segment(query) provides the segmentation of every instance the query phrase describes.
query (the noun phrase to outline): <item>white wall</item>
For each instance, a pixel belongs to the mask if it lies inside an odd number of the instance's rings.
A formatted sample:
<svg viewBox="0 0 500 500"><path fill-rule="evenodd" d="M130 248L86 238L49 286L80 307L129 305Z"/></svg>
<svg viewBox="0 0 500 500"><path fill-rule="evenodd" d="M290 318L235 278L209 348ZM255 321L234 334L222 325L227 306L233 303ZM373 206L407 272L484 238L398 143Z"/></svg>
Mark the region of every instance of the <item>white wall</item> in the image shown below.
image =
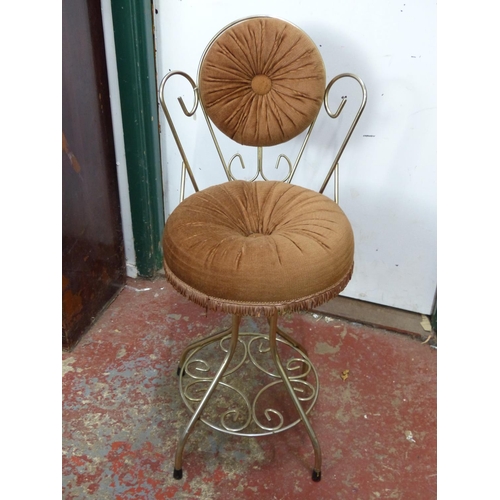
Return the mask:
<svg viewBox="0 0 500 500"><path fill-rule="evenodd" d="M431 313L436 287L436 4L429 0L380 0L376 2L369 0L255 0L251 2L238 2L234 0L155 0L159 78L170 70L183 70L195 78L200 56L206 45L217 31L234 20L250 15L271 15L291 21L306 31L318 46L325 60L328 80L340 73L352 72L363 78L368 90L367 107L341 161L340 204L353 225L356 241L355 270L353 278L342 295L425 314ZM348 95L348 104L339 119L335 121L323 116L299 170L295 182L317 190L333 158L325 159L324 139L337 146L357 107L360 93L356 83L351 79L331 91L331 107L335 108L341 95ZM176 101L181 94L190 108L192 101L190 86L180 80L169 85L178 129L202 187L224 180L222 169L208 137L201 112L193 119L184 118ZM162 123L162 150L167 216L179 202L180 159L163 118ZM228 157L247 149L224 140L223 148ZM264 150L266 171L273 171L276 152ZM248 172L255 167L254 151L246 158ZM298 150L298 141L290 141L291 155ZM333 195L329 185L327 195Z"/></svg>

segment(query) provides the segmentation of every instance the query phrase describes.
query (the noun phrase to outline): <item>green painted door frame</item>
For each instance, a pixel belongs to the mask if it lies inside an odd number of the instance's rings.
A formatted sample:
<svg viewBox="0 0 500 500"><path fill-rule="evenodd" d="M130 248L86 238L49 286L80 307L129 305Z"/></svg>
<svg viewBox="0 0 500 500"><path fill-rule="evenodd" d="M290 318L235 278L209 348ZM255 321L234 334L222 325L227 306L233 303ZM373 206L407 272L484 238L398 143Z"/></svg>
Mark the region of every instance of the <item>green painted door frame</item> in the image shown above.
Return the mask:
<svg viewBox="0 0 500 500"><path fill-rule="evenodd" d="M138 274L145 277L154 277L162 265L161 239L164 221L157 97L154 40L151 0L111 0L120 95L131 209L132 225Z"/></svg>

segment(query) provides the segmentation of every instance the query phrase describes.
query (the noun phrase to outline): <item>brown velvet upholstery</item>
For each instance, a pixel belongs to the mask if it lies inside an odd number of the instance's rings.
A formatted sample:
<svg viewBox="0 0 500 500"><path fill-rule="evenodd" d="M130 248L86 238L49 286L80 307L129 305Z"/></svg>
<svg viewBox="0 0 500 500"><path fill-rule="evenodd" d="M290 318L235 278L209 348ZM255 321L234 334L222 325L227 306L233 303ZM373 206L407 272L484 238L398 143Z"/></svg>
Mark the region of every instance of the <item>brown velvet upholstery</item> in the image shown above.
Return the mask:
<svg viewBox="0 0 500 500"><path fill-rule="evenodd" d="M305 33L296 27L282 20L270 18L253 18L236 24L222 33L209 48L200 66L199 81L200 97L208 115L219 129L238 143L251 146L271 146L290 140L306 129L317 116L323 101L326 80L324 65L317 47Z"/></svg>
<svg viewBox="0 0 500 500"><path fill-rule="evenodd" d="M267 181L248 182L244 181L233 181L211 187L190 196L177 207L167 220L163 240L164 260L167 277L176 289L195 302L205 307L239 314L272 315L275 310L286 312L310 308L335 296L345 287L351 276L353 264L354 241L350 223L338 205L326 196L301 187L281 182Z"/></svg>
<svg viewBox="0 0 500 500"><path fill-rule="evenodd" d="M198 304L208 308L241 315L266 315L308 309L334 297L347 285L353 270L354 239L350 223L337 204L322 194L289 183L270 181L232 181L197 192L186 199L175 209L166 222L163 238L164 265L167 278L179 292ZM324 65L318 50L309 37L298 28L284 21L271 18L252 18L232 25L217 36L208 48L201 63L198 84L201 102L210 118L219 129L239 143L257 146L275 145L291 139L307 128L316 117L323 102L325 83Z"/></svg>

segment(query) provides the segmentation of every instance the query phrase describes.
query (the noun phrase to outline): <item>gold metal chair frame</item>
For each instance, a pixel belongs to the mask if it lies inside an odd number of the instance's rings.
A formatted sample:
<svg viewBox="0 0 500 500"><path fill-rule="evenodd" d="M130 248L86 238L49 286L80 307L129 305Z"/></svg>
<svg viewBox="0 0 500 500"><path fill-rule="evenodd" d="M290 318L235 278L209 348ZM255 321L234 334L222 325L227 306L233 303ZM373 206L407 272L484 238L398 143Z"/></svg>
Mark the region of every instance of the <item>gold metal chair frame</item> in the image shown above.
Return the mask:
<svg viewBox="0 0 500 500"><path fill-rule="evenodd" d="M233 314L231 327L188 345L181 355L178 370L180 394L192 417L179 439L175 456L174 478L181 479L184 449L188 438L198 420L216 430L224 433L249 437L265 436L287 430L301 422L305 425L314 450L313 481L321 480L322 457L320 445L308 417L319 395L319 381L317 372L304 347L278 326L278 312L269 319L269 333L240 332L241 316ZM200 190L165 101L165 86L171 77L180 76L188 81L193 91L193 107L189 110L180 96L177 101L186 117L192 117L200 106L228 181L236 180L232 170L233 161L237 158L245 169L243 158L238 152L227 162L223 154L213 126L199 97L198 85L188 74L181 71L171 71L162 79L159 89L160 103L182 159L181 174L180 201L184 201L187 174L196 193ZM324 95L324 107L328 116L335 119L341 114L348 99L343 96L336 112L332 111L329 104L329 94L335 83L344 78L354 79L360 86L362 93L360 106L337 152L319 191L323 194L333 175L334 179L333 200L339 204L339 161L365 108L367 97L366 87L359 77L350 73L343 73L336 76L327 84ZM264 394L282 384L300 418L287 422L283 411L268 406L262 412L268 424L257 416L260 399L265 399ZM251 398L246 395L238 382L237 372L251 367L259 376L247 380L260 380L267 377L271 380ZM284 160L288 166L288 172L282 182L291 183L317 121L315 119L308 128L294 163L285 155L280 153L275 164L276 169ZM210 400L217 389L233 395L233 400L227 410L217 408L210 410ZM259 179L267 180L263 166L263 147L257 147L257 158L256 171L251 181ZM233 26L252 17L233 22L218 32L209 43L201 58L198 71L198 80L205 55L219 35ZM218 348L219 361L212 362L214 355L209 349ZM268 367L257 358L267 356ZM288 360L283 364L283 354L288 349ZM314 383L305 380L310 374L314 375ZM240 360L234 357L240 346Z"/></svg>

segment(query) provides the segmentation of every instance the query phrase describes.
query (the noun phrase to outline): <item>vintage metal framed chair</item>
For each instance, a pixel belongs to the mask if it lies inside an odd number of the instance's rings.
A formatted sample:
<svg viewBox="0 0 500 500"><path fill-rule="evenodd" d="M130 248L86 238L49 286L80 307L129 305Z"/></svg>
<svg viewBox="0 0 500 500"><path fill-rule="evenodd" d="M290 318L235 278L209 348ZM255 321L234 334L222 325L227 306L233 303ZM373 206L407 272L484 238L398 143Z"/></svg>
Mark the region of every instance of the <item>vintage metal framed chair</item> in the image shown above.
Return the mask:
<svg viewBox="0 0 500 500"><path fill-rule="evenodd" d="M204 308L232 314L232 327L188 345L181 356L178 370L181 396L193 415L179 440L175 457L174 478L181 479L184 447L198 419L221 432L252 437L268 435L287 430L299 423L304 424L314 449L313 481L321 478L321 448L308 416L317 399L319 388L318 375L304 347L278 326L279 314L308 310L338 295L348 283L353 272L354 240L350 222L338 205L338 162L365 107L367 95L364 83L354 74L345 73L333 78L327 85L323 60L314 42L298 27L280 19L259 16L239 20L225 27L211 40L202 56L196 82L184 72L172 71L163 78L159 91L161 105L182 158L181 202L167 219L163 237L164 266L167 279L178 292ZM331 87L342 77L357 80L362 92L360 106L318 192L291 183L322 107L331 118L339 117L346 102L345 96L334 113L327 101ZM165 89L167 82L174 76L184 77L193 88L194 105L189 111L182 98L177 99L188 118L201 108L228 181L200 190L166 104ZM257 147L257 172L252 181L236 180L231 167L234 159L244 160L238 153L226 163L214 127L240 144ZM282 181L267 181L263 167L263 148L286 142L304 132L305 136L294 163L284 154L277 159L288 163L288 173ZM267 317L268 332L240 332L240 320L245 315ZM323 193L332 176L336 182L333 199ZM184 199L186 173L190 179L195 192ZM244 392L250 388L255 391L252 397Z"/></svg>

